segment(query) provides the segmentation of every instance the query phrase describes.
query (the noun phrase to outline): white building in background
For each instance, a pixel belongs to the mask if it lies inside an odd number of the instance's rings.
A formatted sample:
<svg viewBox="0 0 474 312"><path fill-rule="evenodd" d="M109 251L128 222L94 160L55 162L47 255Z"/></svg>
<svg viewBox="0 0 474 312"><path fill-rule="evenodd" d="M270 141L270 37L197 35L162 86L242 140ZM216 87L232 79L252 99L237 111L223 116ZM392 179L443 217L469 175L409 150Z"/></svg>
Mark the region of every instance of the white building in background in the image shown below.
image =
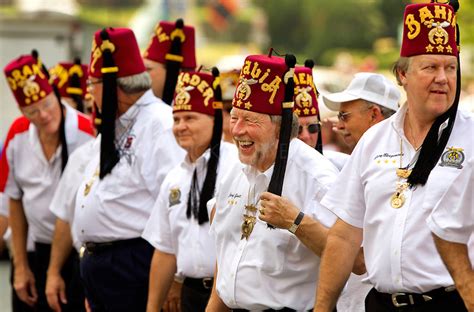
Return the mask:
<svg viewBox="0 0 474 312"><path fill-rule="evenodd" d="M22 12L30 12L47 11L60 13L69 15L73 16L77 15L79 10L79 6L75 0L59 0L61 1L55 0L16 0L16 5L18 9Z"/></svg>

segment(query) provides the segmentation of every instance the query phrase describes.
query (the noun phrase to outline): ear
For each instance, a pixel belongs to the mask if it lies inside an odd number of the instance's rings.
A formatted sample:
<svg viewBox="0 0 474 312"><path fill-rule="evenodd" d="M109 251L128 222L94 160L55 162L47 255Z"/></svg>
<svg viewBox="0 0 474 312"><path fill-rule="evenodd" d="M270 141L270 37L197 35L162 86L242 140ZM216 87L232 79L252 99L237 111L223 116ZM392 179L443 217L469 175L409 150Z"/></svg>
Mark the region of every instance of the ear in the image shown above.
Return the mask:
<svg viewBox="0 0 474 312"><path fill-rule="evenodd" d="M398 79L401 84L401 86L405 86L407 80L406 75L406 71L403 71L399 69L397 69L397 74L399 79Z"/></svg>
<svg viewBox="0 0 474 312"><path fill-rule="evenodd" d="M371 118L372 124L375 124L383 120L384 119L384 115L383 117L380 107L376 105L372 105L374 106L371 109Z"/></svg>

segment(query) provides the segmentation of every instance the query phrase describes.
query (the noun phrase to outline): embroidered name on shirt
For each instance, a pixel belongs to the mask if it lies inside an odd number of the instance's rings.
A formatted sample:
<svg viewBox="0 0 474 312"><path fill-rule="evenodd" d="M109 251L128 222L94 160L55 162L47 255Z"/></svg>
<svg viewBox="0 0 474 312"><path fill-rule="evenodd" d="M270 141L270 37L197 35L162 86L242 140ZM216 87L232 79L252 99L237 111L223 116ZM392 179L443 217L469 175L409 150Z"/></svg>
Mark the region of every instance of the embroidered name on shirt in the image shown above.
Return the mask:
<svg viewBox="0 0 474 312"><path fill-rule="evenodd" d="M448 147L446 151L442 154L441 159L441 161L439 165L442 167L453 167L458 169L462 169L463 168L462 164L465 160L465 156L463 152L465 150L462 148Z"/></svg>
<svg viewBox="0 0 474 312"><path fill-rule="evenodd" d="M228 197L228 203L229 205L233 205L237 204L238 199L242 197L242 195L238 194L234 194L230 193Z"/></svg>
<svg viewBox="0 0 474 312"><path fill-rule="evenodd" d="M384 163L387 164L391 163L395 164L397 162L397 158L404 155L399 153L393 154L385 153L383 154L379 154L374 157L374 161L378 164Z"/></svg>

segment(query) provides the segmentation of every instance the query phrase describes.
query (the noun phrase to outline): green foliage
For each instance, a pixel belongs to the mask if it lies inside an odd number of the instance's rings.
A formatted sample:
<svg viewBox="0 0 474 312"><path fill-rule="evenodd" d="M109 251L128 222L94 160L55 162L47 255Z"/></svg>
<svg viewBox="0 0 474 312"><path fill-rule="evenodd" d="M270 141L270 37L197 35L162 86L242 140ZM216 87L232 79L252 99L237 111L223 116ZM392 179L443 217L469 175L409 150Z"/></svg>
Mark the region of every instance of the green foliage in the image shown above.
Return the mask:
<svg viewBox="0 0 474 312"><path fill-rule="evenodd" d="M83 21L102 26L107 27L123 27L127 25L135 13L138 7L128 8L114 8L113 10L108 7L91 6L87 6L83 5L80 8L79 18Z"/></svg>
<svg viewBox="0 0 474 312"><path fill-rule="evenodd" d="M381 35L384 26L382 15L377 8L378 1L357 1L337 0L324 1L320 0L276 0L272 1L256 0L255 3L263 8L268 15L269 31L273 46L277 49L294 53L303 53L315 58L317 62L328 48L335 49L339 48L358 49L371 49L373 41Z"/></svg>

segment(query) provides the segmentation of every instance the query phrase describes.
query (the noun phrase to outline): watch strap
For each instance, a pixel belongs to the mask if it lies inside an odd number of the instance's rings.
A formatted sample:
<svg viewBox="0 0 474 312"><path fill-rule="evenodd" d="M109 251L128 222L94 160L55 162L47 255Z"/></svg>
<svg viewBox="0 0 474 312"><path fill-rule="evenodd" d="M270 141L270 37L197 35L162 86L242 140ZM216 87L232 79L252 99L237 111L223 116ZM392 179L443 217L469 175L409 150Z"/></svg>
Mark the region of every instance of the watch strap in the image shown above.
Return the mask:
<svg viewBox="0 0 474 312"><path fill-rule="evenodd" d="M304 216L304 214L301 210L293 223L288 230L292 233L295 234L295 233L299 226Z"/></svg>

